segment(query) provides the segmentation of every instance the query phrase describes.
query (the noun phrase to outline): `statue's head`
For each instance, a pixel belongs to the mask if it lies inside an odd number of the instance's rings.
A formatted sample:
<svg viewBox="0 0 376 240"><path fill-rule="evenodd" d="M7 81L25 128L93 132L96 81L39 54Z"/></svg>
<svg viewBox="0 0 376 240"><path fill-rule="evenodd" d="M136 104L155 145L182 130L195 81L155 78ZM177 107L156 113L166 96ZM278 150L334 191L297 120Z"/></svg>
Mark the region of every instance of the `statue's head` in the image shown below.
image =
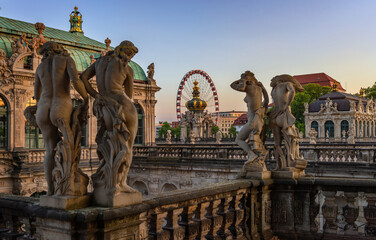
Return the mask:
<svg viewBox="0 0 376 240"><path fill-rule="evenodd" d="M242 74L241 73L241 78L238 80L233 82L230 86L235 90L244 92L245 90L246 92L246 87L252 83L256 83L258 82L253 73L249 71L247 71Z"/></svg>
<svg viewBox="0 0 376 240"><path fill-rule="evenodd" d="M271 81L270 86L274 88L277 84L285 82L289 82L292 83L296 91L300 92L304 92L304 88L301 85L295 78L290 75L286 74L282 74L284 75L279 75L274 77Z"/></svg>
<svg viewBox="0 0 376 240"><path fill-rule="evenodd" d="M42 45L42 46L39 51L39 54L44 56L43 57L45 58L49 56L58 55L69 56L69 53L64 49L62 45L52 41L49 41Z"/></svg>
<svg viewBox="0 0 376 240"><path fill-rule="evenodd" d="M120 59L124 61L129 62L138 51L138 50L131 41L124 41L120 43L120 45L115 48L114 52L115 56L119 57Z"/></svg>

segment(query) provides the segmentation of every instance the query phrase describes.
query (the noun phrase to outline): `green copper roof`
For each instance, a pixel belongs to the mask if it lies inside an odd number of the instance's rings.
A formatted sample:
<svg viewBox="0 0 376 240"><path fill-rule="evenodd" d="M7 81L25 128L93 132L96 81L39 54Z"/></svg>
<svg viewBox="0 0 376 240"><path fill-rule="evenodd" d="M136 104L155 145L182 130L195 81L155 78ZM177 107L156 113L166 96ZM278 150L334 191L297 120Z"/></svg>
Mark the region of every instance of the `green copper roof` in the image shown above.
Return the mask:
<svg viewBox="0 0 376 240"><path fill-rule="evenodd" d="M129 64L129 66L133 69L134 75L134 79L140 80L147 81L147 79L145 73L141 67L136 63L132 61Z"/></svg>
<svg viewBox="0 0 376 240"><path fill-rule="evenodd" d="M100 52L106 49L105 44L89 38L81 34L72 33L65 31L48 27L46 27L42 35L49 41L54 41L63 44L65 49L70 53L76 64L78 71L84 71L91 63L90 55L94 55L96 59L100 56ZM28 40L30 40L39 34L35 28L34 24L8 18L0 17L0 48L4 50L8 58L12 55L11 43L13 42L12 37L18 38L20 35L25 34ZM130 65L134 72L134 78L138 80L148 81L147 80L144 70L135 62L131 61L129 65Z"/></svg>
<svg viewBox="0 0 376 240"><path fill-rule="evenodd" d="M45 30L43 32L43 36L48 40L56 41L65 45L69 45L96 50L101 50L105 49L105 44L89 38L81 34L76 34L61 30L52 28L46 26ZM31 38L39 34L35 28L34 24L12 19L7 18L3 17L0 17L0 32L16 35L20 36L21 34L25 34L26 36Z"/></svg>

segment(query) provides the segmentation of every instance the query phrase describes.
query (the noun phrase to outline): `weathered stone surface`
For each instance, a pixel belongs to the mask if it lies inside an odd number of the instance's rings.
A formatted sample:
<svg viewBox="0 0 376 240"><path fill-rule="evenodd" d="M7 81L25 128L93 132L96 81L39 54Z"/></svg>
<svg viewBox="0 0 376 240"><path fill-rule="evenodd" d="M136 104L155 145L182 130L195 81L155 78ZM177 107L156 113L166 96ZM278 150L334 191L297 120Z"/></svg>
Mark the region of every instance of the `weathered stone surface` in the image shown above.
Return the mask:
<svg viewBox="0 0 376 240"><path fill-rule="evenodd" d="M247 172L261 172L266 171L265 160L266 156L268 153L264 145L265 139L265 117L269 100L267 92L261 82L257 81L252 72L247 71L241 75L241 79L233 82L231 86L234 90L247 93L244 100L247 104L248 111L247 113L248 121L241 129L236 138L236 143L248 154L248 158L243 167L242 173L243 177L248 177ZM265 174L262 178L269 174Z"/></svg>
<svg viewBox="0 0 376 240"><path fill-rule="evenodd" d="M89 194L85 194L87 195L77 196L55 196L57 195L49 196L41 196L40 199L40 206L44 207L48 207L60 209L70 210L84 208L89 206L91 202L91 197L93 197Z"/></svg>

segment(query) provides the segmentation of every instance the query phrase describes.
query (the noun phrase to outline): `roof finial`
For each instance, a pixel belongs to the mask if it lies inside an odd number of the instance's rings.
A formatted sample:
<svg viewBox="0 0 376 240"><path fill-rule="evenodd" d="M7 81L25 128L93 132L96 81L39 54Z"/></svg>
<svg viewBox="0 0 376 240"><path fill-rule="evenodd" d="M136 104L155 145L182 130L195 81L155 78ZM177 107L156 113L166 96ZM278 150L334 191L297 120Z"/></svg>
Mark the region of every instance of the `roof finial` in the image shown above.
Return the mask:
<svg viewBox="0 0 376 240"><path fill-rule="evenodd" d="M336 81L335 80L333 84L332 91L336 92L334 91L338 91L338 85Z"/></svg>
<svg viewBox="0 0 376 240"><path fill-rule="evenodd" d="M70 32L75 33L83 33L82 28L82 15L78 10L77 6L75 6L74 9L75 10L71 12L70 16L70 20L69 20L71 25L70 28Z"/></svg>
<svg viewBox="0 0 376 240"><path fill-rule="evenodd" d="M365 97L365 92L364 88L361 88L359 94L360 92L360 97Z"/></svg>

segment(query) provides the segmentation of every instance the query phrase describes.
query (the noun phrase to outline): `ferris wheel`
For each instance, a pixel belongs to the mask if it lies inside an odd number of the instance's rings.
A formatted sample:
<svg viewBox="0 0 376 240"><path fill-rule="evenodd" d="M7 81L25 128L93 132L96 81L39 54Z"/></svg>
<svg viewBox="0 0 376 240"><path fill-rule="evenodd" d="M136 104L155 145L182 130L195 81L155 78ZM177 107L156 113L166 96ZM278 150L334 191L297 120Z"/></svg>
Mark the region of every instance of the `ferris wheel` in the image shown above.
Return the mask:
<svg viewBox="0 0 376 240"><path fill-rule="evenodd" d="M192 70L185 74L180 83L177 94L176 105L177 120L181 122L182 113L185 113L187 110L185 103L193 98L192 91L193 93L194 82L197 81L200 93L200 98L208 103L206 109L210 113L214 115L213 117L216 124L217 124L219 116L219 107L218 94L213 81L210 77L205 71L201 70Z"/></svg>

